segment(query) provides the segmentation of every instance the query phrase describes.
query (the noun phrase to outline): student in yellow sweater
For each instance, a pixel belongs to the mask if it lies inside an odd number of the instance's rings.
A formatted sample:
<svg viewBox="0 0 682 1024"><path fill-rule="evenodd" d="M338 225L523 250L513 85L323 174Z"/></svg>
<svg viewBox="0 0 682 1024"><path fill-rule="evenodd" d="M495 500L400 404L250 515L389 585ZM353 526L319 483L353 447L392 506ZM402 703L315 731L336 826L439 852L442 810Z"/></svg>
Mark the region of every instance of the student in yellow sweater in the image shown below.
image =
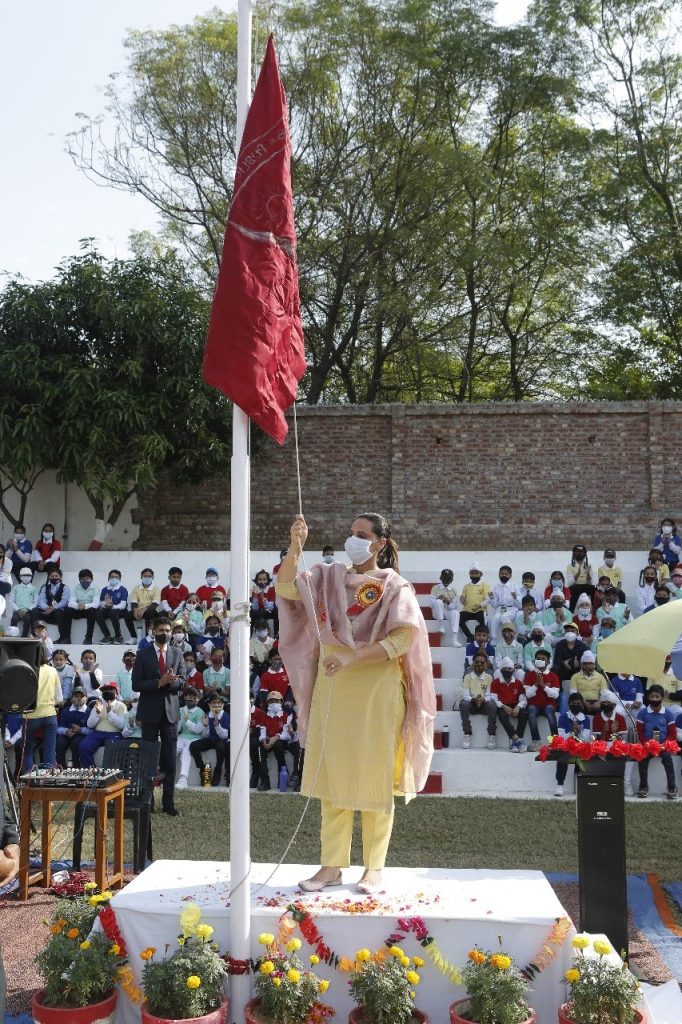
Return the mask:
<svg viewBox="0 0 682 1024"><path fill-rule="evenodd" d="M478 562L473 562L469 569L469 581L462 589L460 600L460 627L468 642L473 641L473 634L467 623L473 621L481 625L485 624L485 609L483 602L487 597L490 589L487 582L483 580L482 570Z"/></svg>
<svg viewBox="0 0 682 1024"><path fill-rule="evenodd" d="M40 665L38 683L38 691L35 710L25 713L25 734L24 741L23 772L30 771L33 766L33 754L36 732L42 728L42 762L56 767L57 705L62 703L63 697L58 673L53 667L47 664L45 648L41 644L40 651Z"/></svg>

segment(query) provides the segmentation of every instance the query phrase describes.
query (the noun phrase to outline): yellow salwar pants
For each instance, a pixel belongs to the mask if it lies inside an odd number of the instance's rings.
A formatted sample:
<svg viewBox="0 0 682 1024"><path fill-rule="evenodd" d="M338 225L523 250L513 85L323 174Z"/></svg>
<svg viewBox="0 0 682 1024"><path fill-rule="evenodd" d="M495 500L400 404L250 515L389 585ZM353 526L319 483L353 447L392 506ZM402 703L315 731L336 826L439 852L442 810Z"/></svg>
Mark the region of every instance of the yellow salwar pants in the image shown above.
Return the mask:
<svg viewBox="0 0 682 1024"><path fill-rule="evenodd" d="M354 816L354 810L335 807L327 800L321 799L321 865L333 867L348 867L350 863L350 856ZM384 867L393 826L394 808L389 813L366 811L361 811L363 858L363 863L366 870L380 870Z"/></svg>

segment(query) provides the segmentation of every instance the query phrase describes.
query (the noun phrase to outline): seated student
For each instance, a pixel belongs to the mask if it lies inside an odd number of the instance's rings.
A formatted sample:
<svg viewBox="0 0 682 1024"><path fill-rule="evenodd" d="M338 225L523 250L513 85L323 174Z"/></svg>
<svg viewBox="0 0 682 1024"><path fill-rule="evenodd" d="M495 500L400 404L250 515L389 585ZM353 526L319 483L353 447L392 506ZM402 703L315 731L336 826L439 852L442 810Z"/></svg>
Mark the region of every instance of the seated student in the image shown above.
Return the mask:
<svg viewBox="0 0 682 1024"><path fill-rule="evenodd" d="M538 751L542 745L537 721L539 716L545 716L551 735L557 734L557 722L556 717L561 687L560 679L551 669L551 653L541 647L535 654L533 668L525 673L524 688L527 701L528 720L531 737L530 751Z"/></svg>
<svg viewBox="0 0 682 1024"><path fill-rule="evenodd" d="M264 711L271 692L278 692L283 703L290 689L289 679L280 654L277 649L273 649L268 656L268 665L266 671L260 677L260 699L257 703Z"/></svg>
<svg viewBox="0 0 682 1024"><path fill-rule="evenodd" d="M79 683L73 687L70 700L65 703L58 717L56 745L56 752L57 764L66 769L66 757L67 751L71 751L72 766L77 768L81 767L79 752L82 743L88 733L87 722L90 712L87 703L87 697L85 689Z"/></svg>
<svg viewBox="0 0 682 1024"><path fill-rule="evenodd" d="M193 648L204 633L204 619L203 610L199 601L198 595L193 592L189 593L182 615L182 619L190 644Z"/></svg>
<svg viewBox="0 0 682 1024"><path fill-rule="evenodd" d="M42 528L40 538L34 546L31 556L31 562L36 572L44 572L49 574L53 568L60 568L61 544L54 536L54 524L46 523Z"/></svg>
<svg viewBox="0 0 682 1024"><path fill-rule="evenodd" d="M603 563L598 569L598 578L605 577L609 579L611 586L620 591L622 587L623 575L622 569L616 564L616 552L614 548L606 548L604 552Z"/></svg>
<svg viewBox="0 0 682 1024"><path fill-rule="evenodd" d="M500 668L502 659L507 658L511 659L514 664L516 670L523 670L524 660L524 647L516 638L516 630L513 623L503 621L500 628L501 640L496 644L494 662L495 668Z"/></svg>
<svg viewBox="0 0 682 1024"><path fill-rule="evenodd" d="M610 742L616 739L626 740L628 729L627 720L618 706L618 696L608 687L600 692L600 711L593 716L591 729L593 737Z"/></svg>
<svg viewBox="0 0 682 1024"><path fill-rule="evenodd" d="M59 631L59 642L64 643L64 630L69 628L69 619L68 604L70 597L70 590L63 582L61 569L57 567L50 569L46 583L39 589L37 605L31 613L33 622L39 619L56 626Z"/></svg>
<svg viewBox="0 0 682 1024"><path fill-rule="evenodd" d="M275 592L272 579L266 570L261 570L255 575L251 592L251 620L254 625L264 623L267 627L269 620L276 620ZM276 627L273 632L277 633Z"/></svg>
<svg viewBox="0 0 682 1024"><path fill-rule="evenodd" d="M126 724L121 735L124 739L135 738L142 738L141 722L138 716L139 693L133 691L133 698L126 717Z"/></svg>
<svg viewBox="0 0 682 1024"><path fill-rule="evenodd" d="M638 615L642 613L653 605L657 580L657 575L654 567L647 565L640 573L636 602Z"/></svg>
<svg viewBox="0 0 682 1024"><path fill-rule="evenodd" d="M185 603L189 595L189 590L182 582L182 570L176 566L172 566L169 570L168 575L169 583L163 587L160 594L159 609L173 619L182 614Z"/></svg>
<svg viewBox="0 0 682 1024"><path fill-rule="evenodd" d="M445 633L445 620L449 621L452 629L454 647L461 647L458 636L460 617L460 609L457 591L452 584L454 577L453 571L447 568L441 571L438 584L433 586L429 598L429 602L434 620L442 624L439 628L441 633Z"/></svg>
<svg viewBox="0 0 682 1024"><path fill-rule="evenodd" d="M535 658L539 650L551 650L551 646L548 642L546 637L544 628L540 622L535 622L531 631L529 643L524 647L524 671L532 671L534 668Z"/></svg>
<svg viewBox="0 0 682 1024"><path fill-rule="evenodd" d="M486 624L479 624L475 627L474 634L474 639L468 642L465 649L465 671L471 667L473 658L478 651L484 651L489 661L493 661L495 654L495 648L489 639L489 630Z"/></svg>
<svg viewBox="0 0 682 1024"><path fill-rule="evenodd" d="M610 676L611 686L621 706L631 713L632 717L636 717L637 712L643 707L644 693L644 687L641 679L633 674L625 675L621 672Z"/></svg>
<svg viewBox="0 0 682 1024"><path fill-rule="evenodd" d="M670 579L667 584L674 599L679 599L682 595L682 563L672 567Z"/></svg>
<svg viewBox="0 0 682 1024"><path fill-rule="evenodd" d="M23 716L19 713L7 713L4 720L5 728L4 737L0 737L4 742L5 754L6 758L10 750L13 750L14 754L13 778L16 783L22 771L23 733Z"/></svg>
<svg viewBox="0 0 682 1024"><path fill-rule="evenodd" d="M6 598L11 593L12 587L12 574L13 568L11 559L3 549L0 549L0 596Z"/></svg>
<svg viewBox="0 0 682 1024"><path fill-rule="evenodd" d="M215 594L218 593L225 601L227 607L228 590L220 583L218 570L214 567L210 567L206 570L205 577L205 583L198 588L197 587L196 596L202 611L205 612L210 609Z"/></svg>
<svg viewBox="0 0 682 1024"><path fill-rule="evenodd" d="M11 625L20 627L22 637L28 637L32 620L32 613L37 606L38 590L32 583L33 575L32 568L24 567L19 570L19 582L12 587L9 603L9 607L12 612L11 619Z"/></svg>
<svg viewBox="0 0 682 1024"><path fill-rule="evenodd" d="M657 740L662 743L668 739L677 740L676 723L678 716L672 708L663 707L663 687L654 683L646 692L647 706L642 708L637 714L636 721L639 742L643 743L652 739ZM667 786L666 798L675 801L678 793L675 781L674 765L670 754L662 753L660 758L666 774ZM650 756L639 762L639 788L637 796L645 799L648 795L648 772Z"/></svg>
<svg viewBox="0 0 682 1024"><path fill-rule="evenodd" d="M149 630L152 620L159 614L159 605L161 598L159 588L154 585L154 574L152 569L147 567L141 570L140 583L133 588L130 595L130 605L134 622L144 621L145 627L145 632Z"/></svg>
<svg viewBox="0 0 682 1024"><path fill-rule="evenodd" d="M601 605L596 611L596 617L599 622L604 615L613 618L616 629L620 629L630 621L631 617L631 612L628 606L620 600L619 592L613 587L607 588L602 596Z"/></svg>
<svg viewBox="0 0 682 1024"><path fill-rule="evenodd" d="M188 641L187 635L183 619L179 618L172 622L171 646L180 648L184 654L192 651L191 645Z"/></svg>
<svg viewBox="0 0 682 1024"><path fill-rule="evenodd" d="M103 634L102 644L125 643L121 633L120 621L124 621L133 642L137 641L137 636L132 614L128 607L128 591L122 584L122 578L119 570L109 570L107 587L101 589L99 607L96 612L96 621ZM111 622L114 632L113 638L109 631L107 621Z"/></svg>
<svg viewBox="0 0 682 1024"><path fill-rule="evenodd" d="M606 592L611 586L609 578L606 575L599 578L597 587L592 597L592 608L594 613L596 614L597 610L602 607L603 600Z"/></svg>
<svg viewBox="0 0 682 1024"><path fill-rule="evenodd" d="M31 579L33 576L33 569L30 564L33 546L26 536L25 526L22 524L16 524L13 535L4 547L12 562L14 577L19 580L21 569L26 568L31 568Z"/></svg>
<svg viewBox="0 0 682 1024"><path fill-rule="evenodd" d="M48 661L52 659L54 648L54 643L48 634L47 623L41 619L32 623L31 633L31 637L40 641Z"/></svg>
<svg viewBox="0 0 682 1024"><path fill-rule="evenodd" d="M51 662L59 676L63 702L65 704L70 702L76 678L76 672L65 650L58 648L53 651Z"/></svg>
<svg viewBox="0 0 682 1024"><path fill-rule="evenodd" d="M673 566L679 561L682 553L682 540L678 534L676 525L673 519L666 517L661 520L659 531L654 538L653 546L660 551L667 566Z"/></svg>
<svg viewBox="0 0 682 1024"><path fill-rule="evenodd" d="M648 564L654 568L656 572L657 583L665 583L669 580L670 574L670 569L664 560L661 553L658 549L654 548L649 551L648 560Z"/></svg>
<svg viewBox="0 0 682 1024"><path fill-rule="evenodd" d="M195 650L197 657L197 663L202 666L210 663L210 655L214 648L224 649L226 639L224 634L221 629L220 620L217 615L209 614L205 622L205 627L204 634L198 639Z"/></svg>
<svg viewBox="0 0 682 1024"><path fill-rule="evenodd" d="M509 750L516 753L522 753L528 748L522 738L528 717L526 696L522 679L517 678L513 662L509 659L503 659L499 670L495 672L490 689L490 693L497 707L498 718L509 738Z"/></svg>
<svg viewBox="0 0 682 1024"><path fill-rule="evenodd" d="M498 636L501 620L509 615L514 615L521 605L517 597L517 587L512 581L512 568L507 565L502 565L498 571L499 582L489 591L487 596L482 603L487 610L488 621L491 637L494 641Z"/></svg>
<svg viewBox="0 0 682 1024"><path fill-rule="evenodd" d="M132 672L136 659L136 653L132 650L126 650L122 657L123 668L118 670L116 677L116 682L121 699L130 711L134 697L134 693L132 687Z"/></svg>
<svg viewBox="0 0 682 1024"><path fill-rule="evenodd" d="M275 755L278 771L287 766L284 756L289 735L287 727L287 717L284 713L281 695L277 690L267 695L266 711L256 708L252 711L251 722L255 729L255 740L251 746L251 760L252 768L251 785L253 789L254 777L257 773L257 787L259 791L271 790L267 761L269 751Z"/></svg>
<svg viewBox="0 0 682 1024"><path fill-rule="evenodd" d="M530 594L522 596L521 603L521 609L516 615L514 620L516 629L517 640L524 646L530 642L530 638L533 626L537 622L542 623L541 613L537 609L535 598Z"/></svg>
<svg viewBox="0 0 682 1024"><path fill-rule="evenodd" d="M597 633L593 640L590 648L594 654L598 664L599 658L599 646L602 640L607 638L614 633L616 628L615 621L612 617L604 615L599 622Z"/></svg>
<svg viewBox="0 0 682 1024"><path fill-rule="evenodd" d="M598 631L598 621L593 611L591 598L584 594L580 594L576 602L573 620L578 627L579 634L582 640L588 647L592 642Z"/></svg>
<svg viewBox="0 0 682 1024"><path fill-rule="evenodd" d="M492 675L487 671L488 661L485 655L482 651L473 656L471 670L464 675L462 682L463 695L460 699L458 707L461 717L464 736L462 745L464 749L470 748L472 732L470 720L470 715L483 715L487 718L488 748L493 750L496 745L496 735L497 705L491 694L490 690L493 679Z"/></svg>
<svg viewBox="0 0 682 1024"><path fill-rule="evenodd" d="M177 753L180 758L180 772L177 777L176 788L181 789L187 789L191 754L190 746L193 742L202 737L205 727L208 727L208 719L199 705L199 691L192 686L185 685L183 696L184 702L180 709L178 726Z"/></svg>
<svg viewBox="0 0 682 1024"><path fill-rule="evenodd" d="M229 727L230 721L229 714L219 694L213 694L210 699L209 711L207 716L202 716L203 729L204 735L190 743L189 751L198 769L203 785L207 767L201 755L208 750L214 750L216 755L216 766L212 773L211 786L218 787L220 783L224 765L228 763L228 773L225 784L229 784Z"/></svg>
<svg viewBox="0 0 682 1024"><path fill-rule="evenodd" d="M220 623L221 628L225 634L229 634L229 614L224 597L216 593L213 597L209 610L204 614L204 618L207 620L209 616L217 617Z"/></svg>
<svg viewBox="0 0 682 1024"><path fill-rule="evenodd" d="M567 586L566 588L564 574L558 570L554 570L551 574L549 583L543 594L544 608L549 608L551 603L551 599L553 595L560 594L563 596L565 604L568 605L571 595Z"/></svg>
<svg viewBox="0 0 682 1024"><path fill-rule="evenodd" d="M71 633L73 620L85 618L86 622L85 643L89 644L93 643L93 634L99 602L93 584L93 572L86 568L80 570L78 574L78 583L74 588L69 599L67 613L64 617L62 628L63 634L59 642L71 643Z"/></svg>
<svg viewBox="0 0 682 1024"><path fill-rule="evenodd" d="M95 696L99 697L101 685L103 680L103 674L97 662L95 650L89 649L83 649L81 656L81 667L77 672L77 684L80 684L84 689L88 698Z"/></svg>
<svg viewBox="0 0 682 1024"><path fill-rule="evenodd" d="M296 792L300 792L301 779L304 759L304 750L301 746L298 731L297 711L295 706L287 713L286 726L289 738L286 743L288 751L292 757L292 770L289 780L289 787Z"/></svg>
<svg viewBox="0 0 682 1024"><path fill-rule="evenodd" d="M185 682L187 686L191 686L203 695L204 687L203 673L196 668L196 656L192 651L184 653L183 658L186 668Z"/></svg>
<svg viewBox="0 0 682 1024"><path fill-rule="evenodd" d="M604 675L595 669L595 657L592 652L586 650L581 657L580 661L581 669L572 676L570 682L570 692L579 692L583 698L587 713L596 714L601 710L601 694L602 690L608 689L608 681Z"/></svg>
<svg viewBox="0 0 682 1024"><path fill-rule="evenodd" d="M483 626L485 622L485 611L482 603L489 590L487 583L482 578L482 571L478 562L472 562L469 569L469 582L463 586L460 599L460 627L467 641L471 642L473 638L468 622L473 621Z"/></svg>
<svg viewBox="0 0 682 1024"><path fill-rule="evenodd" d="M259 623L250 639L250 665L252 677L252 683L266 671L268 662L268 658L275 642L269 635L267 627L264 623Z"/></svg>
<svg viewBox="0 0 682 1024"><path fill-rule="evenodd" d="M517 593L517 607L522 610L524 597L533 597L537 611L541 611L544 605L544 598L542 590L536 584L536 579L535 574L531 571L525 571L522 575L522 581Z"/></svg>
<svg viewBox="0 0 682 1024"><path fill-rule="evenodd" d="M571 595L570 608L574 611L578 598L585 593L591 599L595 589L594 584L592 567L589 562L586 546L578 544L573 547L571 560L566 570L566 576Z"/></svg>
<svg viewBox="0 0 682 1024"><path fill-rule="evenodd" d="M573 618L562 590L558 590L551 595L548 607L543 610L541 620L545 631L545 635L553 649L564 636L564 627L567 622L572 622Z"/></svg>
<svg viewBox="0 0 682 1024"><path fill-rule="evenodd" d="M644 609L644 613L649 612L658 607L664 606L673 600L672 594L666 584L660 583L656 585L653 603Z"/></svg>
<svg viewBox="0 0 682 1024"><path fill-rule="evenodd" d="M100 696L92 705L86 724L89 731L80 745L79 753L82 768L88 768L94 766L94 757L97 750L103 745L120 740L123 730L127 724L127 707L118 697L118 688L114 682L105 682L100 689Z"/></svg>
<svg viewBox="0 0 682 1024"><path fill-rule="evenodd" d="M572 692L568 699L568 710L559 715L558 722L558 735L564 738L572 736L581 742L589 742L591 738L590 722L585 712L585 706L582 696L577 692ZM555 796L560 797L564 795L564 785L568 770L568 762L556 762L556 779Z"/></svg>
<svg viewBox="0 0 682 1024"><path fill-rule="evenodd" d="M202 673L203 677L205 691L222 694L229 702L230 676L230 670L223 664L224 654L223 649L216 647L211 651L209 663Z"/></svg>

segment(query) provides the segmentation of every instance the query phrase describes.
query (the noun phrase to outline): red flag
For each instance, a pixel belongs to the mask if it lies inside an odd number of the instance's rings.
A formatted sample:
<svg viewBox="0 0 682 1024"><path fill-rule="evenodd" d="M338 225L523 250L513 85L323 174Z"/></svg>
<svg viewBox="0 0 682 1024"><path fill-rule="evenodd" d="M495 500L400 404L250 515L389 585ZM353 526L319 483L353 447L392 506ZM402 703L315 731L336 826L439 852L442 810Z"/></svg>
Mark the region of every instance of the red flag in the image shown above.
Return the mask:
<svg viewBox="0 0 682 1024"><path fill-rule="evenodd" d="M290 172L291 150L286 102L271 35L248 115L238 158L233 195L226 228L222 258L213 301L203 364L203 380L222 391L267 433L282 445L288 430L283 412L295 401L297 385L306 369L295 256L296 242Z"/></svg>

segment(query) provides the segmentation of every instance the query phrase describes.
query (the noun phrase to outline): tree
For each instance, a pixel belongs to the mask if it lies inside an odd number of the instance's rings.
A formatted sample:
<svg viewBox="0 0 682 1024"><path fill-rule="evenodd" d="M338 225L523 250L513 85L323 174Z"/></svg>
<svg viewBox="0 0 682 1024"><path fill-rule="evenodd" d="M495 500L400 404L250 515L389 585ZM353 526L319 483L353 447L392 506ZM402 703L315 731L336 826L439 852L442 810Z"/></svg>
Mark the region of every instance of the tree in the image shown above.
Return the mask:
<svg viewBox="0 0 682 1024"><path fill-rule="evenodd" d="M129 500L139 489L154 486L161 467L171 467L179 479L198 479L226 465L229 452L229 403L201 382L201 359L209 306L175 256L107 261L91 250L63 262L54 281L33 285L13 279L0 295L0 366L7 397L0 410L0 466L8 466L7 479L16 479L20 472L55 469L58 481L81 486L93 507L97 527L92 546L99 546Z"/></svg>

